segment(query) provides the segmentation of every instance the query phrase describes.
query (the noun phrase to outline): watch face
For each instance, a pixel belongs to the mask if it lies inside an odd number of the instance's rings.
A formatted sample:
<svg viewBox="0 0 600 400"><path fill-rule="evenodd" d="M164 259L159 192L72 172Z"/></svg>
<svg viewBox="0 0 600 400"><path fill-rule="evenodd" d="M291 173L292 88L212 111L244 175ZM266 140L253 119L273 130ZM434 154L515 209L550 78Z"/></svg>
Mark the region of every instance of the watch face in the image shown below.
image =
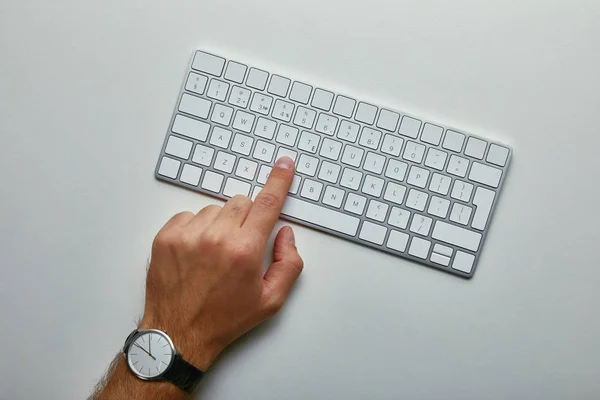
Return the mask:
<svg viewBox="0 0 600 400"><path fill-rule="evenodd" d="M127 361L130 367L140 378L147 379L151 379L156 378L164 372L171 364L174 354L174 347L169 337L161 331L155 330L144 330L137 335L127 351Z"/></svg>

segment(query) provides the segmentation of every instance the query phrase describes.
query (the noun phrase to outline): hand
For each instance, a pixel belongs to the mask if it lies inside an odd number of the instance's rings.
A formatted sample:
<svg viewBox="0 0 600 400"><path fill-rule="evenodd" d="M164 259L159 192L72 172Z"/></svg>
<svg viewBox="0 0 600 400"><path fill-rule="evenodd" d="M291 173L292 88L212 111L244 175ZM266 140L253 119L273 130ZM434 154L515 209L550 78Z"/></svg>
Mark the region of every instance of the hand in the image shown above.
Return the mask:
<svg viewBox="0 0 600 400"><path fill-rule="evenodd" d="M136 343L134 343L134 345L142 350L152 358L155 360L157 359L152 355L150 351L145 349Z"/></svg>
<svg viewBox="0 0 600 400"><path fill-rule="evenodd" d="M174 216L160 231L154 240L147 280L145 312L139 328L165 330L185 359L205 372L222 350L236 339L280 309L303 268L303 262L295 247L293 230L289 227L282 228L276 237L273 253L274 262L263 275L263 259L269 237L279 216L294 175L293 161L286 156L277 161L264 188L253 203L247 196L235 196L222 207L214 205L204 208L197 214L186 212Z"/></svg>

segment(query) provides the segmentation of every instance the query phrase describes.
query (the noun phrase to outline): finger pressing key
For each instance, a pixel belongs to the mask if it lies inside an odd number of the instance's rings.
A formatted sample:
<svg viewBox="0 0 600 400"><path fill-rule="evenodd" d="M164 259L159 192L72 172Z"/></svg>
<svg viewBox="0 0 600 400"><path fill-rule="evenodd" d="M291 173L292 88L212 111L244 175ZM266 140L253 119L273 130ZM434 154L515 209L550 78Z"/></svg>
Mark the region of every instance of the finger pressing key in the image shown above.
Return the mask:
<svg viewBox="0 0 600 400"><path fill-rule="evenodd" d="M270 235L279 217L294 177L294 163L292 159L288 157L281 157L275 164L264 187L256 198L251 208L247 218L243 226L248 229L259 235L262 240L266 241Z"/></svg>

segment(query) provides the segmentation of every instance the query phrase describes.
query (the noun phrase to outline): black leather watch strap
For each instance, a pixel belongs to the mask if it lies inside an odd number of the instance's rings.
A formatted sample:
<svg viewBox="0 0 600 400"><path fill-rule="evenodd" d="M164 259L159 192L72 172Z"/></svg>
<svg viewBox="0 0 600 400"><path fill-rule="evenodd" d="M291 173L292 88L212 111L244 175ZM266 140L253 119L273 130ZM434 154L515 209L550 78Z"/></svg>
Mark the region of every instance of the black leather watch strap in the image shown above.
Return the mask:
<svg viewBox="0 0 600 400"><path fill-rule="evenodd" d="M162 377L166 380L172 383L188 393L193 393L198 386L204 375L204 373L183 359L180 354L176 354L171 366L165 372Z"/></svg>

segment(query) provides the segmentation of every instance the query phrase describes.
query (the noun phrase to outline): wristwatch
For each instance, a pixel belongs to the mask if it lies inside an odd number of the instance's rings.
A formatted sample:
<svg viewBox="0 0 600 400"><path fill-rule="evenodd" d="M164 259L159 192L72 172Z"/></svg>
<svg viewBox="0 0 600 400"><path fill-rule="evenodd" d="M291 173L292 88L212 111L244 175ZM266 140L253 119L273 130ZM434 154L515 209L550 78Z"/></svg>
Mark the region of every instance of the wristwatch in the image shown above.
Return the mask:
<svg viewBox="0 0 600 400"><path fill-rule="evenodd" d="M183 359L181 354L177 352L170 337L163 331L153 329L143 330L136 329L126 339L123 351L128 367L134 375L143 380L154 381L169 381L184 391L192 394L199 385L204 373Z"/></svg>

